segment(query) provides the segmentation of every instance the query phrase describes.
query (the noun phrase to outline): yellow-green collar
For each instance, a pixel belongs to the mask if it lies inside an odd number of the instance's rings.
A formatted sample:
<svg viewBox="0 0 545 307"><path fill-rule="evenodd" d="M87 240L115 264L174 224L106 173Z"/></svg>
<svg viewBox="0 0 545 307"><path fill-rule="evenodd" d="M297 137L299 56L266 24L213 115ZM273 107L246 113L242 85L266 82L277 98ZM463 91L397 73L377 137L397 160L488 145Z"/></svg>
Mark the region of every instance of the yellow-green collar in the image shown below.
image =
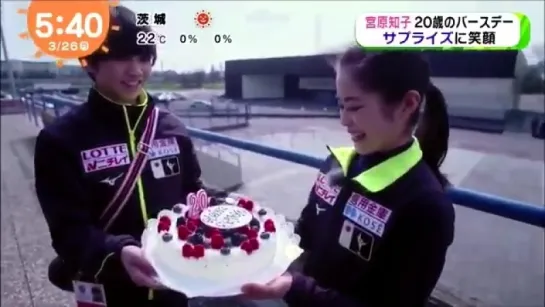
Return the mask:
<svg viewBox="0 0 545 307"><path fill-rule="evenodd" d="M108 96L104 94L95 87L94 86L94 90L106 100L107 100L115 104L123 106L137 106L139 107L147 105L148 101L149 100L148 95L145 90L142 90L142 91L137 98L138 101L137 104L132 104L120 102L117 101L108 97Z"/></svg>
<svg viewBox="0 0 545 307"><path fill-rule="evenodd" d="M414 167L422 158L422 151L418 141L415 137L410 147L404 151L361 173L352 179L363 187L368 191L373 193L378 192L388 187ZM354 147L342 147L332 148L328 147L333 157L337 160L345 176L347 176L350 164L356 154Z"/></svg>

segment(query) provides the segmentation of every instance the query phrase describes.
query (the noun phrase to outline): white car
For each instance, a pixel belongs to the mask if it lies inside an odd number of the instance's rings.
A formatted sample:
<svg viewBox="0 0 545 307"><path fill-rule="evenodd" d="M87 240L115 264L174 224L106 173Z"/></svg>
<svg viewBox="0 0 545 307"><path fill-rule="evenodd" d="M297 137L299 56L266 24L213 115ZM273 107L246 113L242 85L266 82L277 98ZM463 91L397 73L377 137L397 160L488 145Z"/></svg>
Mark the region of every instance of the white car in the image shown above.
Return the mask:
<svg viewBox="0 0 545 307"><path fill-rule="evenodd" d="M173 95L172 94L167 92L164 92L157 95L157 99L161 101L170 101L174 99Z"/></svg>
<svg viewBox="0 0 545 307"><path fill-rule="evenodd" d="M7 93L3 92L1 92L0 95L0 99L10 100L13 99L13 96Z"/></svg>
<svg viewBox="0 0 545 307"><path fill-rule="evenodd" d="M173 92L162 92L160 93L152 94L153 97L160 102L169 102L177 100L186 100L186 97L180 94Z"/></svg>
<svg viewBox="0 0 545 307"><path fill-rule="evenodd" d="M190 104L189 108L191 109L204 110L211 110L214 108L211 102L210 101L200 100L195 100Z"/></svg>

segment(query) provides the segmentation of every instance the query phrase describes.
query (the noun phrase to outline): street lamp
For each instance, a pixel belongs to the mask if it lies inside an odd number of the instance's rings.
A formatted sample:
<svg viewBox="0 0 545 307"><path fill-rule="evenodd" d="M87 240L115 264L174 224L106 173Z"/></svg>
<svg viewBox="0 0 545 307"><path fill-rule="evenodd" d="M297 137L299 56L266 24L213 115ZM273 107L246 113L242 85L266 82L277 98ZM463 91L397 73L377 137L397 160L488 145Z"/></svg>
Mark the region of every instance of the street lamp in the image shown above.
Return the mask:
<svg viewBox="0 0 545 307"><path fill-rule="evenodd" d="M0 24L0 32L2 49L4 54L4 58L6 62L8 70L8 75L10 82L11 91L14 98L18 98L18 94L16 89L15 78L12 64L9 59L6 41L5 38L3 31L4 29L3 25ZM2 4L2 2L0 2L0 14L3 15ZM5 19L4 18L0 18L0 22L1 22Z"/></svg>

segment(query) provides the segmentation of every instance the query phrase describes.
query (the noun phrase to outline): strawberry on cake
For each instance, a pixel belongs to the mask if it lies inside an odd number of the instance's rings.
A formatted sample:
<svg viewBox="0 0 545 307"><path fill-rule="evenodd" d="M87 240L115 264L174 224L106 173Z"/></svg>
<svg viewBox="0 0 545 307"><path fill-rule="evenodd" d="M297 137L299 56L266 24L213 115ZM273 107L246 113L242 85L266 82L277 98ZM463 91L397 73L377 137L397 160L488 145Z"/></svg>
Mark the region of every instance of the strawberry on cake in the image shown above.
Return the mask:
<svg viewBox="0 0 545 307"><path fill-rule="evenodd" d="M163 210L158 214L155 233L161 239L153 252L153 256L164 267L182 276L213 280L232 280L242 276L250 276L264 269L272 263L277 249L276 230L273 212L259 206L249 199L236 199L228 198L224 201L216 203L213 199L203 196L204 191L198 191L196 199L189 197L187 203L175 205L172 210Z"/></svg>

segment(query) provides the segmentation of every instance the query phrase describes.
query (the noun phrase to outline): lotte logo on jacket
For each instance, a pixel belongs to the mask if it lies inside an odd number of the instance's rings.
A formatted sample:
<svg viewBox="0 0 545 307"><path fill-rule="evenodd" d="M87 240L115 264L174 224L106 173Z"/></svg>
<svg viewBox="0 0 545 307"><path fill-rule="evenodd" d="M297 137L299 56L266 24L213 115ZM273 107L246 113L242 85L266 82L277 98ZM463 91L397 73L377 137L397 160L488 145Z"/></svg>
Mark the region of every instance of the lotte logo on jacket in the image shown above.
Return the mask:
<svg viewBox="0 0 545 307"><path fill-rule="evenodd" d="M85 173L89 173L115 167L126 165L130 164L130 158L127 144L122 143L120 144L116 144L99 147L81 151L81 160L83 164Z"/></svg>
<svg viewBox="0 0 545 307"><path fill-rule="evenodd" d="M330 185L329 181L326 175L322 173L319 173L317 178L315 184L314 190L317 196L325 202L330 205L334 205L334 204L341 189L338 187Z"/></svg>

